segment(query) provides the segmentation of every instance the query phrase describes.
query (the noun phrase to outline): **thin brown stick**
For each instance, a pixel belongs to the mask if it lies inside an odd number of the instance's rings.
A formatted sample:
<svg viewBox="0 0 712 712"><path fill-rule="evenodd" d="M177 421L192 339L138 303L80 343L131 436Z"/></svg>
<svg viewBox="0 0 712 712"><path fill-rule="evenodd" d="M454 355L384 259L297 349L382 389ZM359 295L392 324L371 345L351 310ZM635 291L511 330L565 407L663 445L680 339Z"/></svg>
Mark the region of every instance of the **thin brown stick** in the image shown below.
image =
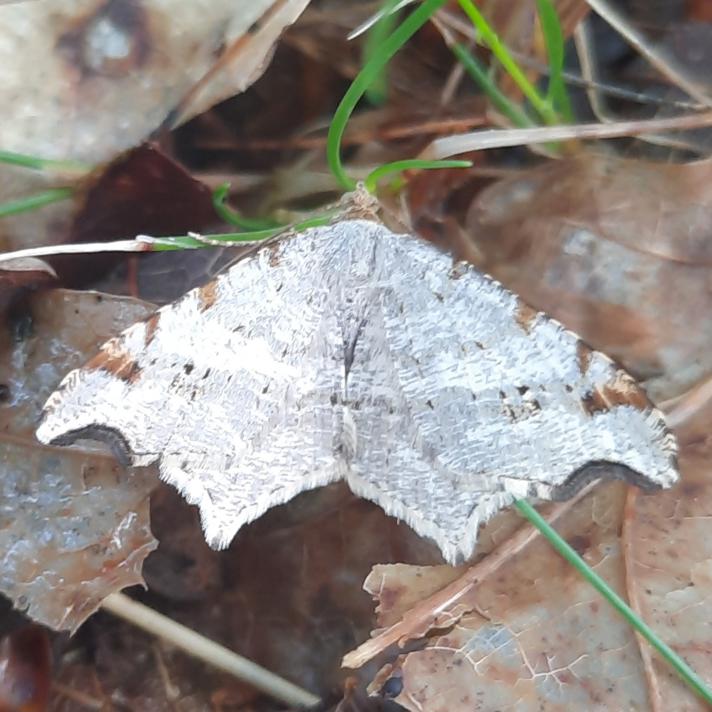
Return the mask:
<svg viewBox="0 0 712 712"><path fill-rule="evenodd" d="M641 598L634 571L635 561L635 539L636 506L639 490L631 485L627 491L621 535L621 542L626 593L630 607L640 615L642 607ZM682 395L659 404L660 408L666 413L665 418L668 425L672 428L678 428L700 412L703 407L708 404L712 395L712 379L708 378L691 388ZM651 708L651 712L665 712L659 678L655 671L653 660L652 649L637 632L636 638L648 686Z"/></svg>
<svg viewBox="0 0 712 712"><path fill-rule="evenodd" d="M626 595L630 606L636 613L640 614L641 608L641 601L633 570L634 564L634 539L635 507L639 491L637 487L629 486L626 495L621 536L621 543L624 566L624 575ZM636 638L648 687L651 712L663 712L662 704L662 695L660 690L659 681L654 669L652 649L636 631Z"/></svg>
<svg viewBox="0 0 712 712"><path fill-rule="evenodd" d="M665 419L669 427L674 429L678 428L695 417L707 407L712 399L712 377L707 377L694 385L681 395L659 404L660 408L666 413Z"/></svg>
<svg viewBox="0 0 712 712"><path fill-rule="evenodd" d="M83 707L90 710L104 710L106 706L104 702L86 693L59 682L54 681L51 686L52 691L58 695L62 696Z"/></svg>
<svg viewBox="0 0 712 712"><path fill-rule="evenodd" d="M189 654L242 680L270 696L291 705L309 707L318 704L320 700L317 696L303 689L215 642L123 594L115 593L109 595L102 603L103 609L160 638Z"/></svg>
<svg viewBox="0 0 712 712"><path fill-rule="evenodd" d="M397 643L401 645L408 640L424 636L438 619L451 610L469 593L477 586L493 574L503 565L523 550L541 534L533 525L525 524L515 534L497 547L484 558L469 568L456 580L418 603L403 615L401 620L385 629L375 636L344 656L341 666L351 668L358 668L390 646ZM554 523L592 490L598 482L592 482L580 491L572 498L553 507L547 518L548 523Z"/></svg>

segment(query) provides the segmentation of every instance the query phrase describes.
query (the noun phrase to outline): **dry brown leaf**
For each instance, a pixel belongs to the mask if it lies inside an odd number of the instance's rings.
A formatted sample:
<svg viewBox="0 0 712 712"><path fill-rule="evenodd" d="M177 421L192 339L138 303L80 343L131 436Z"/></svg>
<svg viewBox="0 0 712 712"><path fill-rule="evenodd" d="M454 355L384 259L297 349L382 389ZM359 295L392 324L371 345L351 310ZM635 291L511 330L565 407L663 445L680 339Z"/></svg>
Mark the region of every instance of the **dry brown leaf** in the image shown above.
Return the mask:
<svg viewBox="0 0 712 712"><path fill-rule="evenodd" d="M195 0L189 3L173 0L147 0L141 3L118 0L49 0L0 5L0 63L2 67L0 141L2 148L54 158L99 162L109 159L119 151L138 144L179 110L187 117L244 88L254 81L281 29L295 20L309 0ZM200 85L200 97L183 102L205 77L215 81Z"/></svg>
<svg viewBox="0 0 712 712"><path fill-rule="evenodd" d="M624 537L627 542L628 588L630 597L637 605L643 617L664 640L677 650L700 676L709 682L712 678L712 639L709 601L712 594L712 539L708 533L712 514L712 480L710 476L712 448L709 426L712 404L679 432L682 455L680 463L684 478L680 486L652 498L644 497L631 493ZM708 709L658 657L648 661L647 671L651 690L651 711L662 712L669 710L702 711Z"/></svg>
<svg viewBox="0 0 712 712"><path fill-rule="evenodd" d="M132 300L57 290L36 294L7 313L0 341L0 466L2 488L0 492L0 589L33 619L57 629L75 629L109 593L142 581L140 572L143 559L155 546L148 519L148 494L155 484L154 476L144 471L128 472L119 467L111 453L99 450L63 449L41 446L33 436L43 403L67 370L84 362L110 335L151 313L152 306Z"/></svg>
<svg viewBox="0 0 712 712"><path fill-rule="evenodd" d="M551 162L496 183L480 193L471 206L466 226L482 257L480 265L523 298L581 334L595 347L622 361L630 371L643 380L653 400L672 398L687 389L712 369L711 351L712 322L697 318L711 306L710 281L712 216L711 161L682 165L664 165L586 153L567 160Z"/></svg>
<svg viewBox="0 0 712 712"><path fill-rule="evenodd" d="M635 636L614 610L543 540L538 539L472 591L467 602L471 612L444 633L431 634L424 649L399 657L393 666L386 666L372 683L372 692L380 691L411 711L424 712L504 709L562 711L574 710L646 709L647 701L646 679L640 662ZM592 566L620 592L624 586L624 569L619 538L626 489L616 483L598 488L561 519L558 529ZM380 581L374 581L380 601L387 597L393 610L405 608L403 567L381 567ZM441 566L433 569L434 586L444 578ZM426 586L427 569L421 568L421 588Z"/></svg>
<svg viewBox="0 0 712 712"><path fill-rule="evenodd" d="M42 260L35 258L20 258L0 263L0 314L4 312L10 304L18 299L22 294L35 289L46 288L54 283L57 277L56 273L52 267Z"/></svg>
<svg viewBox="0 0 712 712"><path fill-rule="evenodd" d="M51 652L47 631L38 626L30 625L18 629L0 639L0 712L46 712L51 682Z"/></svg>
<svg viewBox="0 0 712 712"><path fill-rule="evenodd" d="M427 634L423 650L400 656L393 665L385 666L369 688L417 712L442 712L462 709L487 710L514 707L518 710L635 709L700 711L707 708L645 644L636 642L630 627L541 537L462 595L452 620L441 615L440 631L412 629L415 635ZM710 438L707 430L711 406L680 431L682 484L660 495L644 496L632 488L627 496L617 484L598 488L564 516L557 528L594 568L620 592L626 588L631 602L659 635L683 656L708 685L712 679L707 601L712 593L712 549L705 532L712 513L712 487L709 483ZM378 602L379 624L390 625L405 619L426 600L443 603L436 592L444 590L463 573L451 567L417 567L398 564L375 567L364 586ZM622 542L619 535L622 525L626 530Z"/></svg>
<svg viewBox="0 0 712 712"><path fill-rule="evenodd" d="M282 30L296 19L310 0L144 0L49 0L0 4L0 148L52 159L71 159L97 165L144 141L161 128L168 128L247 88L264 70ZM4 219L0 223L0 249L58 242L65 236L73 206L68 200ZM4 166L0 171L0 203L37 193L51 186L73 184L75 179Z"/></svg>

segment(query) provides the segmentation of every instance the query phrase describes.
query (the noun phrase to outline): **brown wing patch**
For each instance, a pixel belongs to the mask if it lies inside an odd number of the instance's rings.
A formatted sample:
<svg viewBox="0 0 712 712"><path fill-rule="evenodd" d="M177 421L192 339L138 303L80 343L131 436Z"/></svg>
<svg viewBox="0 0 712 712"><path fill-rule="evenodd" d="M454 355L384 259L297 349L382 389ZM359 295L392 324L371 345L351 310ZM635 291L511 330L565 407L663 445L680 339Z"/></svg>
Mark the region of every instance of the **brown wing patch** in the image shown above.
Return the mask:
<svg viewBox="0 0 712 712"><path fill-rule="evenodd" d="M144 341L145 346L150 345L155 335L160 319L160 312L156 312L156 313L146 320L145 332Z"/></svg>
<svg viewBox="0 0 712 712"><path fill-rule="evenodd" d="M200 311L203 312L211 308L215 303L217 299L217 281L214 280L199 288L198 292L199 306Z"/></svg>
<svg viewBox="0 0 712 712"><path fill-rule="evenodd" d="M515 319L518 325L528 334L530 333L535 320L538 314L537 310L534 309L523 302L519 302L515 312Z"/></svg>
<svg viewBox="0 0 712 712"><path fill-rule="evenodd" d="M271 244L267 249L269 250L269 263L270 267L278 267L280 263L281 255L281 247L279 243Z"/></svg>
<svg viewBox="0 0 712 712"><path fill-rule="evenodd" d="M587 373L592 357L592 351L584 342L579 342L577 346L577 358L580 371L583 376Z"/></svg>
<svg viewBox="0 0 712 712"><path fill-rule="evenodd" d="M651 404L645 393L629 375L622 371L618 371L614 380L600 388L592 391L584 396L581 401L584 410L591 415L600 412L607 411L617 406L628 405L642 411L650 408Z"/></svg>
<svg viewBox="0 0 712 712"><path fill-rule="evenodd" d="M582 406L589 415L593 415L599 412L604 412L609 410L609 405L602 393L596 389L586 394L581 401Z"/></svg>
<svg viewBox="0 0 712 712"><path fill-rule="evenodd" d="M623 371L619 370L613 383L607 384L602 389L606 400L612 405L630 405L639 410L644 410L652 406L645 392L636 382L632 377Z"/></svg>
<svg viewBox="0 0 712 712"><path fill-rule="evenodd" d="M133 383L137 381L140 375L142 370L136 361L118 347L118 340L113 339L104 345L99 353L86 364L85 368L89 370L102 370L128 383Z"/></svg>

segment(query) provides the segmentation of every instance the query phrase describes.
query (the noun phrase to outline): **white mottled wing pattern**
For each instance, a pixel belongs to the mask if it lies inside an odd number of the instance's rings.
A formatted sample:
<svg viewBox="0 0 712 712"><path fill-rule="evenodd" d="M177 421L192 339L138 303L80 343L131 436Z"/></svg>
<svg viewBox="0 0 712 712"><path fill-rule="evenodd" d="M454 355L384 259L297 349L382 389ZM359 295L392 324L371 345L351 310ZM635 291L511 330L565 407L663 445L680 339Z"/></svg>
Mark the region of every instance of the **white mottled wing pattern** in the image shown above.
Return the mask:
<svg viewBox="0 0 712 712"><path fill-rule="evenodd" d="M304 235L303 253L290 252L285 241L239 263L213 282L191 292L103 346L102 352L83 368L71 373L45 405L46 415L37 433L41 441L68 442L85 436L117 443L135 466L159 461L161 477L178 488L188 501L199 506L207 541L215 547L227 546L239 528L279 502L285 502L303 490L328 483L343 476L333 446L340 413L331 406L330 395L338 388L343 360L329 288L322 280L325 273L322 234ZM307 284L302 270L305 256L314 266Z"/></svg>
<svg viewBox="0 0 712 712"><path fill-rule="evenodd" d="M361 442L347 477L352 489L410 523L420 534L435 538L448 561L456 561L473 553L479 525L517 497L564 498L596 476L621 476L637 484L669 486L676 480L674 439L635 381L607 357L586 347L579 338L556 322L524 305L517 297L470 266L452 264L452 259L420 240L383 238L377 243L372 274L378 298L369 298L370 308L361 342L363 350L354 361L349 396L359 404L353 415Z"/></svg>
<svg viewBox="0 0 712 712"><path fill-rule="evenodd" d="M42 441L66 443L87 436L121 442L136 465L159 460L162 477L200 507L207 540L215 546L226 546L241 526L300 492L344 477L353 490L409 523L420 534L434 538L448 562L472 555L479 525L516 497L562 498L581 485L586 476L621 476L643 486L670 486L676 479L675 444L661 417L631 377L551 319L535 312L496 282L412 236L394 234L375 222L351 220L282 240L241 261L214 282L189 294L108 343L93 361L69 375L48 402L38 436Z"/></svg>

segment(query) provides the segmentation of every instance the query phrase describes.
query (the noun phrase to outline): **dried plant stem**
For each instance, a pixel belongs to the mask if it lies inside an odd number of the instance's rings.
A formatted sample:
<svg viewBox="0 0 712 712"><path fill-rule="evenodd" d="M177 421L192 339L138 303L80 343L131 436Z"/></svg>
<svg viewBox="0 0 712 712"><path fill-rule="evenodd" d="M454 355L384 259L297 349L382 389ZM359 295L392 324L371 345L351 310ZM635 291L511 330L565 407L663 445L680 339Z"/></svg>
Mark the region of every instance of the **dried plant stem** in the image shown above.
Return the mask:
<svg viewBox="0 0 712 712"><path fill-rule="evenodd" d="M669 427L673 429L679 428L699 415L712 401L712 377L706 377L679 396L659 403L659 407L665 412L665 419Z"/></svg>
<svg viewBox="0 0 712 712"><path fill-rule="evenodd" d="M27 248L0 254L0 264L17 259L38 258L55 255L70 254L82 254L110 252L142 252L151 251L151 244L137 239L99 243L74 243Z"/></svg>
<svg viewBox="0 0 712 712"><path fill-rule="evenodd" d="M641 604L638 587L632 570L634 561L633 548L634 537L633 532L635 520L635 505L639 491L637 487L629 486L626 495L621 536L621 542L624 565L626 594L630 605L636 611L641 611ZM636 632L636 638L648 686L651 712L664 712L660 705L662 698L658 677L655 673L653 663L651 646L646 645L642 636Z"/></svg>
<svg viewBox="0 0 712 712"><path fill-rule="evenodd" d="M107 709L106 700L100 700L80 690L76 690L69 686L55 681L53 681L51 687L53 692L64 697L82 707L92 710L97 710L100 712Z"/></svg>
<svg viewBox="0 0 712 712"><path fill-rule="evenodd" d="M102 603L102 608L155 636L160 638L191 655L246 682L268 695L291 705L310 707L320 703L318 697L190 629L121 593L115 593L108 596Z"/></svg>
<svg viewBox="0 0 712 712"><path fill-rule="evenodd" d="M616 123L598 123L561 126L509 129L481 130L463 134L440 138L433 141L421 152L419 158L431 160L445 158L473 151L571 140L606 139L633 136L669 130L683 130L706 127L712 125L712 112L707 111L698 113L663 119L624 121Z"/></svg>
<svg viewBox="0 0 712 712"><path fill-rule="evenodd" d="M342 666L350 668L358 668L393 644L425 636L437 619L451 610L470 592L525 548L539 536L539 531L532 526L525 525L484 558L469 568L456 580L418 603L403 615L401 620L385 629L343 657ZM547 517L549 521L556 521L592 490L596 483L591 483L571 499L554 506Z"/></svg>

